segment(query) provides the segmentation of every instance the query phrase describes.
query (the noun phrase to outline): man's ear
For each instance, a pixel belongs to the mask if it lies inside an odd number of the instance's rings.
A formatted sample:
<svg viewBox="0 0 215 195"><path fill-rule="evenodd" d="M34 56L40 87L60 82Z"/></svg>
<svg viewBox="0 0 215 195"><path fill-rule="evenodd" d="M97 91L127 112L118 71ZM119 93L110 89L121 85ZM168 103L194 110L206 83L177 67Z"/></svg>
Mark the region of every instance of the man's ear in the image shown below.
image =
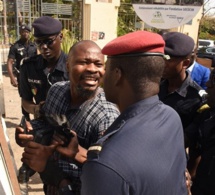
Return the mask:
<svg viewBox="0 0 215 195"><path fill-rule="evenodd" d="M61 42L62 42L63 36L63 34L61 32L59 36Z"/></svg>
<svg viewBox="0 0 215 195"><path fill-rule="evenodd" d="M114 71L114 83L116 86L119 85L122 79L123 74L122 76L122 70L118 68L115 68Z"/></svg>
<svg viewBox="0 0 215 195"><path fill-rule="evenodd" d="M183 68L187 69L190 65L190 60L191 59L187 58L183 60Z"/></svg>

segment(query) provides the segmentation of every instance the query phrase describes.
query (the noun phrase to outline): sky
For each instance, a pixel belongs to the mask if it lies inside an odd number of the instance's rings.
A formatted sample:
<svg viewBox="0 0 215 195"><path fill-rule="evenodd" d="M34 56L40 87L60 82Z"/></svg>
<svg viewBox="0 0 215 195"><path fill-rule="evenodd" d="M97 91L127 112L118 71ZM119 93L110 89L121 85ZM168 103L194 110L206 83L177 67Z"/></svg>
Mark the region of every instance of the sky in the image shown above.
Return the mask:
<svg viewBox="0 0 215 195"><path fill-rule="evenodd" d="M210 14L215 14L215 0L205 0L205 2L207 2L205 6L205 8L206 10L211 9L207 12Z"/></svg>

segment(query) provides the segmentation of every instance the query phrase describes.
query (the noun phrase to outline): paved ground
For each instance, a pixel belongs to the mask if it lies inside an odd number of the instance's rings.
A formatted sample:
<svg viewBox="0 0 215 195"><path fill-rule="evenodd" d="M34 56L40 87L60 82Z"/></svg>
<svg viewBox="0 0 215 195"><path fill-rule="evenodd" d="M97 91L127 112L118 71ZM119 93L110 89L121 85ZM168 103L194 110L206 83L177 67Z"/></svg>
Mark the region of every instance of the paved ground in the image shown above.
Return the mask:
<svg viewBox="0 0 215 195"><path fill-rule="evenodd" d="M18 94L17 88L12 87L10 84L10 80L7 74L3 74L3 89L4 93L5 109L5 121L6 123L8 136L10 140L10 142L13 152L15 163L18 169L21 165L21 161L20 160L23 150L23 148L19 147L15 142L14 136L15 128L19 123L21 118L20 98ZM42 184L38 174L34 174L36 175L32 176L29 182L29 195L43 195Z"/></svg>

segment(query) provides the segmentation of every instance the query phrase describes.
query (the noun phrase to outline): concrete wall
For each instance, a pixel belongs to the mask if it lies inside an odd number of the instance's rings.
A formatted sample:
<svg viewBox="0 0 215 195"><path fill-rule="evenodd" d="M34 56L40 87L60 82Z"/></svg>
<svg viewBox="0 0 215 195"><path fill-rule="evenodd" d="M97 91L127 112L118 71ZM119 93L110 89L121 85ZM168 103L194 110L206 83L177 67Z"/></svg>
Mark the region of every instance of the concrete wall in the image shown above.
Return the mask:
<svg viewBox="0 0 215 195"><path fill-rule="evenodd" d="M5 106L4 97L3 82L2 68L1 63L2 65L2 55L0 55L0 117L3 116L5 116Z"/></svg>
<svg viewBox="0 0 215 195"><path fill-rule="evenodd" d="M200 9L196 16L193 19L191 23L192 24L189 24L183 25L177 28L176 30L179 32L181 32L188 35L193 38L196 44L197 44L198 37L198 33L200 21L202 16L203 10L204 9Z"/></svg>
<svg viewBox="0 0 215 195"><path fill-rule="evenodd" d="M83 12L83 39L86 40L86 39L95 41L101 48L107 43L117 37L117 24L118 12L118 8L120 5L120 0L86 0L84 1Z"/></svg>

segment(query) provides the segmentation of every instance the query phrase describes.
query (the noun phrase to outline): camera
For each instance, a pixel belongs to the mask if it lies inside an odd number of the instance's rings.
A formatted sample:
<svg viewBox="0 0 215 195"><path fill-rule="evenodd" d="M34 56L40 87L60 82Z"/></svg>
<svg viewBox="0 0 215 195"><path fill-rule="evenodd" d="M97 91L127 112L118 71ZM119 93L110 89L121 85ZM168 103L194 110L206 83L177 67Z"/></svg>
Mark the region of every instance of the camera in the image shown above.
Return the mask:
<svg viewBox="0 0 215 195"><path fill-rule="evenodd" d="M73 136L74 135L70 133L70 129L68 128L67 127L64 123L62 126L55 126L54 129L55 133L59 134L59 135L63 136L63 140L64 142L63 146L65 147L68 146L68 145L70 141Z"/></svg>
<svg viewBox="0 0 215 195"><path fill-rule="evenodd" d="M65 115L49 115L51 116L46 116L46 119L50 125L51 125L53 129L55 134L58 134L63 137L64 145L63 145L64 147L68 146L68 145L70 141L73 136L73 135L70 131L69 127L67 126L69 126L66 118Z"/></svg>

